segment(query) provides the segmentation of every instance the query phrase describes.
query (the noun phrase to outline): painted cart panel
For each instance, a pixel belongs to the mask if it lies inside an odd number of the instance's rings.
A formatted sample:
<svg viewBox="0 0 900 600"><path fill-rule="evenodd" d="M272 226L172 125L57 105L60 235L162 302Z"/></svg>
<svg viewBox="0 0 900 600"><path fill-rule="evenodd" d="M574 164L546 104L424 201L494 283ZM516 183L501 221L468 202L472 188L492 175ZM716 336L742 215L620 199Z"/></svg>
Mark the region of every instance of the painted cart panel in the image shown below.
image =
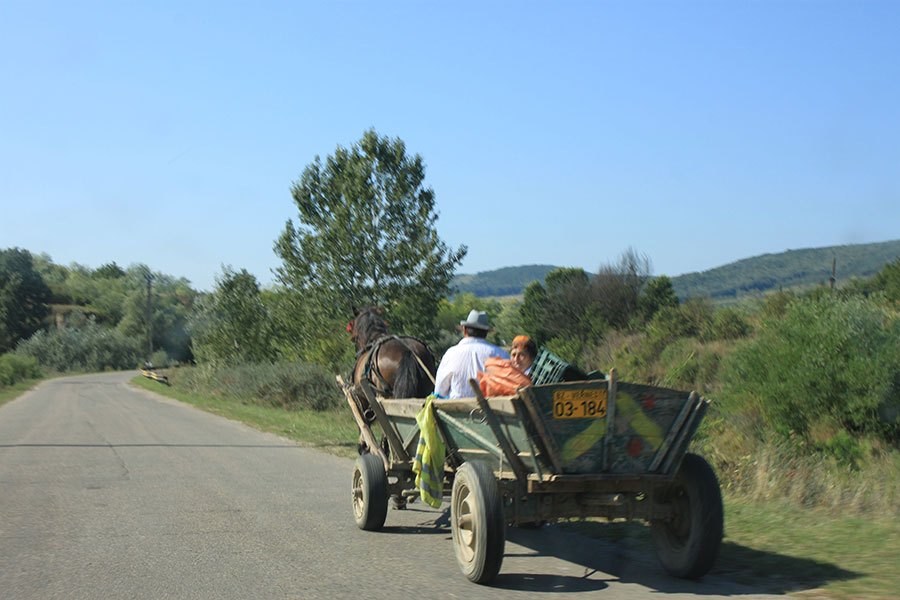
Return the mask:
<svg viewBox="0 0 900 600"><path fill-rule="evenodd" d="M546 474L649 474L672 475L709 403L695 394L665 388L616 381L609 379L523 387L516 396L486 398L486 402L509 446L526 471L542 478ZM501 443L475 398L434 401L435 412L450 450L449 460L457 459L459 463L476 459L488 462L501 477L514 474L509 455L505 456ZM414 454L418 430L414 415L426 402L420 399L382 399L381 404L407 449Z"/></svg>
<svg viewBox="0 0 900 600"><path fill-rule="evenodd" d="M557 457L557 465L566 474L612 473L619 474L671 473L702 418L708 402L691 393L653 386L607 380L533 386L522 389L521 393L532 408L532 417L546 432L547 451ZM593 412L593 416L577 416L589 410L573 410L572 405L596 403L605 402L605 406ZM575 417L567 417L568 410L574 412Z"/></svg>

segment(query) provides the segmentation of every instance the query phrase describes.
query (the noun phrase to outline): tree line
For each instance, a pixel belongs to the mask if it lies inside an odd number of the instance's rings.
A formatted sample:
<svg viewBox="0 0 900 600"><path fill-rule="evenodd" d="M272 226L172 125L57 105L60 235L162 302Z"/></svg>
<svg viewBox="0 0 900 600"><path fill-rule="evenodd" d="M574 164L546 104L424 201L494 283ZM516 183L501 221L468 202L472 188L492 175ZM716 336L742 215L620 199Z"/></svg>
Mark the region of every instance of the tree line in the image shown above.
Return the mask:
<svg viewBox="0 0 900 600"><path fill-rule="evenodd" d="M272 245L281 262L276 285L264 290L247 270L224 266L211 293L198 293L187 281L136 264L125 269L112 262L93 269L82 265L56 266L48 256L13 247L0 253L0 351L30 355L54 370L124 368L141 362L219 364L285 361L318 363L333 369L345 368L355 357L344 333L355 306L376 305L386 307L392 330L421 337L439 353L457 340L456 325L473 308L485 309L498 327L492 339L501 345L523 331L569 357L603 337L603 332L675 301L669 280L663 276L648 282L649 260L632 250L591 278L581 269L558 269L526 290L524 301L498 301L455 292L450 283L467 251L466 247L449 248L436 233L435 191L425 185L424 159L407 153L404 142L369 131L348 149L340 146L326 158L315 157L290 188L296 214ZM150 298L146 283L151 278Z"/></svg>

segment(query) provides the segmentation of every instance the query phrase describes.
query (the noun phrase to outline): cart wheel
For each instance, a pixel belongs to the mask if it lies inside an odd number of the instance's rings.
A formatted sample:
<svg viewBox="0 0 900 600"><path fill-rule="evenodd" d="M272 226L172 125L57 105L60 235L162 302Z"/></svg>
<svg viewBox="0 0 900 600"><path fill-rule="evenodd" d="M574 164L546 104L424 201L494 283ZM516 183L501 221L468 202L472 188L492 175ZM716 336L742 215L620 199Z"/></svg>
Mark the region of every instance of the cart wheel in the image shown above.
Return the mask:
<svg viewBox="0 0 900 600"><path fill-rule="evenodd" d="M706 460L696 454L686 454L673 482L657 491L659 501L672 505L674 515L669 519L651 521L651 528L656 547L657 556L665 569L673 576L690 579L700 578L709 571L718 553L723 534L723 509L720 490L716 475Z"/></svg>
<svg viewBox="0 0 900 600"><path fill-rule="evenodd" d="M388 505L387 478L382 461L378 456L371 454L363 454L356 459L352 482L352 504L356 523L361 530L376 531L381 529L385 521Z"/></svg>
<svg viewBox="0 0 900 600"><path fill-rule="evenodd" d="M451 527L457 561L462 571L470 581L481 584L490 583L499 572L503 557L505 541L505 525L499 489L493 473L484 462L465 462L456 473L453 484L451 502Z"/></svg>

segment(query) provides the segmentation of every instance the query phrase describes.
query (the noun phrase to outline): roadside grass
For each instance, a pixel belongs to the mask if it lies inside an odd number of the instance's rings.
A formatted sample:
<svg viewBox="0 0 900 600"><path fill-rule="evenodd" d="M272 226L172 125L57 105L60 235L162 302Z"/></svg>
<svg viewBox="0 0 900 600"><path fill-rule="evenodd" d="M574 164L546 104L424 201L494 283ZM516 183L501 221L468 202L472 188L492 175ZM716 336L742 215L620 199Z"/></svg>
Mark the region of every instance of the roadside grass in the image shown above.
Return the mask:
<svg viewBox="0 0 900 600"><path fill-rule="evenodd" d="M755 588L760 592L786 594L799 598L831 600L869 599L882 600L897 598L900 587L900 523L890 518L871 519L857 516L839 516L816 509L807 509L776 501L755 501L725 497L725 537L712 573L734 582ZM609 522L599 519L563 522L562 527L642 553L654 553L650 528L639 522Z"/></svg>
<svg viewBox="0 0 900 600"><path fill-rule="evenodd" d="M778 500L753 500L737 494L726 494L725 499L725 536L720 553L711 573L762 592L786 594L802 599L845 600L863 598L879 600L897 597L900 584L900 523L889 517L840 516L833 511L804 508ZM351 458L356 456L357 429L348 409L342 407L322 412L305 409L293 411L257 405L239 398L222 396L208 397L187 393L140 376L130 380L134 385L192 405L200 409L246 423L251 426L339 456ZM654 553L650 528L639 522L608 522L598 519L564 521L560 527L614 543L640 553Z"/></svg>
<svg viewBox="0 0 900 600"><path fill-rule="evenodd" d="M357 456L358 429L348 408L341 407L325 411L316 411L302 408L295 411L287 411L283 409L257 405L236 397L220 396L210 397L187 393L142 376L130 380L131 384L194 406L202 410L244 423L262 431L276 434L295 441L300 445L317 448L339 456L351 458Z"/></svg>
<svg viewBox="0 0 900 600"><path fill-rule="evenodd" d="M782 502L764 503L744 501L726 504L726 540L737 546L724 554L719 567L735 569L762 568L762 575L771 574L787 580L795 579L804 584L814 578L822 581L821 588L797 596L843 599L860 598L896 598L900 589L900 525L895 518L871 518L855 515L840 516L826 511L805 509ZM811 561L804 570L796 572L783 557ZM753 560L759 551L767 555L764 561ZM740 549L752 549L757 552L749 553Z"/></svg>
<svg viewBox="0 0 900 600"><path fill-rule="evenodd" d="M25 392L31 389L36 385L47 378L38 378L36 379L28 379L22 380L10 386L5 386L0 389L0 406L1 406L13 400Z"/></svg>

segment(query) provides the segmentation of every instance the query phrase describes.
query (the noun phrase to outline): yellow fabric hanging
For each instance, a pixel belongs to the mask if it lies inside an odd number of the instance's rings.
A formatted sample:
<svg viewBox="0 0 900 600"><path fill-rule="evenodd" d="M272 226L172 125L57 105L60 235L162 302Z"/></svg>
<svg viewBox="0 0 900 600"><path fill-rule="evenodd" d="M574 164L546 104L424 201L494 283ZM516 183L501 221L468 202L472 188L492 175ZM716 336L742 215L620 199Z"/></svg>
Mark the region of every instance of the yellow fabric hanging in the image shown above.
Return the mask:
<svg viewBox="0 0 900 600"><path fill-rule="evenodd" d="M441 505L443 493L443 478L445 454L445 447L437 431L437 425L432 407L435 394L428 396L425 406L416 415L416 421L419 428L420 434L412 469L416 474L416 483L423 501L436 509Z"/></svg>

